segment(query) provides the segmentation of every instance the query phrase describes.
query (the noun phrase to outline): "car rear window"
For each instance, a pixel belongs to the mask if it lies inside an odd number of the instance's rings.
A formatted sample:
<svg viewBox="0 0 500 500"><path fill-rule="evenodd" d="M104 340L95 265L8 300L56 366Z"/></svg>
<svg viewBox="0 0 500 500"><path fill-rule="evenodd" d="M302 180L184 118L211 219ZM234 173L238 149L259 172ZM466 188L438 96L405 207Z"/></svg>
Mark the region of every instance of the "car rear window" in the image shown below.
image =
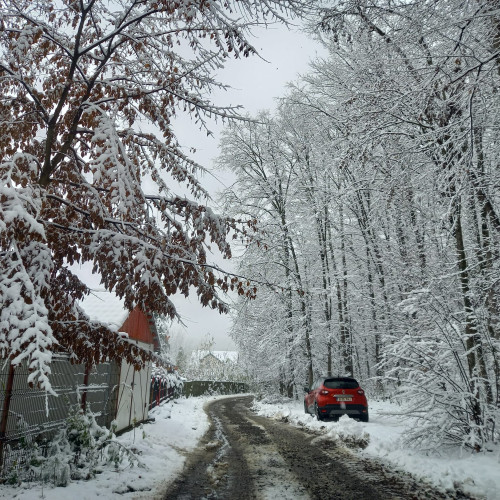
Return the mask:
<svg viewBox="0 0 500 500"><path fill-rule="evenodd" d="M326 388L333 389L355 389L359 387L358 382L352 379L326 379L323 384Z"/></svg>

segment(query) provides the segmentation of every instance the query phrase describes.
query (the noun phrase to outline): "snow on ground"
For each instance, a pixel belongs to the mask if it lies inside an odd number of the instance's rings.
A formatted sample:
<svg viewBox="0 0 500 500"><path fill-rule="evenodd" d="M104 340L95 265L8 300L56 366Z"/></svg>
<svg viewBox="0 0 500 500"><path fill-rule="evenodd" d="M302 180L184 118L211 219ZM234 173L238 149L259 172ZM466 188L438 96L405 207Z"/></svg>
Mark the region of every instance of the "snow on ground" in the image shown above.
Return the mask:
<svg viewBox="0 0 500 500"><path fill-rule="evenodd" d="M370 401L370 423L362 423L344 416L337 421L318 422L312 415L305 414L302 401L267 402L254 403L254 409L261 415L285 421L324 433L325 437L346 442L361 441L368 441L368 445L361 453L365 456L378 458L420 477L424 480L445 489L457 488L475 496L489 500L500 500L500 447L491 452L473 454L465 450L447 451L443 455L427 454L410 449L401 442L401 438L414 422L402 419L396 415L401 409L393 403Z"/></svg>
<svg viewBox="0 0 500 500"><path fill-rule="evenodd" d="M179 399L152 410L149 415L155 418L155 422L146 424L122 435L118 439L121 443L135 450L144 467L120 466L116 472L113 465L101 467L102 472L93 479L86 481L75 481L64 487L43 486L39 483L25 483L20 487L12 487L4 485L0 486L0 498L24 500L38 499L59 500L76 499L80 500L109 499L135 499L144 498L153 499L181 472L185 459L185 454L195 448L199 440L207 430L209 425L208 419L203 409L204 404L214 397L199 397L197 398Z"/></svg>
<svg viewBox="0 0 500 500"><path fill-rule="evenodd" d="M136 451L144 467L120 466L116 472L111 464L92 480L71 482L67 487L43 486L39 483L26 483L19 487L1 486L0 498L27 500L37 499L62 500L73 498L80 500L106 499L142 500L160 498L167 485L181 472L185 459L185 454L192 451L209 426L208 419L203 409L205 403L214 399L214 396L175 400L149 412L156 421L118 437L120 442ZM382 459L445 489L457 487L473 495L491 500L500 500L500 448L486 454L472 454L463 450L440 456L423 454L404 446L400 440L412 422L393 415L399 410L397 406L388 402L370 402L370 423L362 423L344 416L337 422L318 422L315 418L304 413L302 401L256 402L254 406L259 414L322 432L326 438L348 442L368 440L368 446L361 453L366 456Z"/></svg>

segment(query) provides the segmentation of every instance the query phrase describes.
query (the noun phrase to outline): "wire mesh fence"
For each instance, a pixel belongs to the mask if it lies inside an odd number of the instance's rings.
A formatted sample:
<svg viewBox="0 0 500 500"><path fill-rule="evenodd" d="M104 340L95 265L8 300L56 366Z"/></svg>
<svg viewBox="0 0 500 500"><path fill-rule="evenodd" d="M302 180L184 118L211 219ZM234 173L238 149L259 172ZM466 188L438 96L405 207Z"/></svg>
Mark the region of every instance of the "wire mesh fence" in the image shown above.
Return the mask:
<svg viewBox="0 0 500 500"><path fill-rule="evenodd" d="M13 467L23 466L30 444L36 442L42 452L48 441L65 423L71 410L85 405L94 413L96 421L99 425L109 427L114 417L120 370L116 363L102 363L91 368L81 364L71 364L69 355L58 353L53 355L51 379L52 386L57 396L50 395L40 389L28 387L29 370L25 362L13 368L5 359L0 366L0 406L2 410L0 422L0 476L4 475L6 470L11 471Z"/></svg>

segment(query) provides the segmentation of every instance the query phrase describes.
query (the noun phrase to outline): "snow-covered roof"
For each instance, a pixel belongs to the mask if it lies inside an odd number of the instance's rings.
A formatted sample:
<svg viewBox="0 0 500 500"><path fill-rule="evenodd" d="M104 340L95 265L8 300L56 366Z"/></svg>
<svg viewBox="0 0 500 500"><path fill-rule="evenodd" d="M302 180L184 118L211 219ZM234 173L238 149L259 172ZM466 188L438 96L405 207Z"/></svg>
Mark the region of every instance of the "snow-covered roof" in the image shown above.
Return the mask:
<svg viewBox="0 0 500 500"><path fill-rule="evenodd" d="M82 301L80 305L91 320L96 320L109 326L111 330L122 333L132 339L151 344L153 344L156 351L160 349L158 334L154 320L149 315L145 314L137 308L130 312L124 308L123 301L117 297L114 293L103 290L93 290L93 292Z"/></svg>
<svg viewBox="0 0 500 500"><path fill-rule="evenodd" d="M102 290L95 290L80 303L80 305L87 315L92 319L109 325L112 330L117 331L123 324L129 313L124 307L122 300L117 297L114 293Z"/></svg>
<svg viewBox="0 0 500 500"><path fill-rule="evenodd" d="M239 354L237 351L223 351L201 350L194 350L191 355L191 357L194 362L199 362L208 355L212 355L222 362L226 362L237 363Z"/></svg>

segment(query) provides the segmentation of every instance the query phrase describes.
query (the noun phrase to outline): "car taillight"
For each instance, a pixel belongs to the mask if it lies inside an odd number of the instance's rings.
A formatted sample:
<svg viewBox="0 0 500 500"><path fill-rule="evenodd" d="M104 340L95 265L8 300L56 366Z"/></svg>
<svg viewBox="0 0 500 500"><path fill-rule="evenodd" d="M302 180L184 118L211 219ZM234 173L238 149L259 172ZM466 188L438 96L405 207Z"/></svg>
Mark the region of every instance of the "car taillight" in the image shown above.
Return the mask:
<svg viewBox="0 0 500 500"><path fill-rule="evenodd" d="M323 395L328 395L329 393L329 391L325 390L320 391L320 394Z"/></svg>
<svg viewBox="0 0 500 500"><path fill-rule="evenodd" d="M364 391L361 389L360 388L357 392L359 393L357 394L364 395Z"/></svg>

